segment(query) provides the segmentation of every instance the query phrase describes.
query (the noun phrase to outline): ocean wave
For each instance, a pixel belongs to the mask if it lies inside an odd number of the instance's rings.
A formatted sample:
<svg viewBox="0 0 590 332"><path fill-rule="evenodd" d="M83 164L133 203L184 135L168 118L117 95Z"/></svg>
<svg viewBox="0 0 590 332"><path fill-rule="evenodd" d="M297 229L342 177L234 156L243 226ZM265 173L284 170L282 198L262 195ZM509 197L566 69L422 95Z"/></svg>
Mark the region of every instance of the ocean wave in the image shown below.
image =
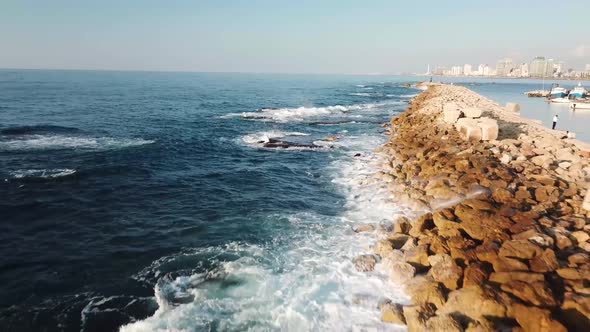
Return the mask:
<svg viewBox="0 0 590 332"><path fill-rule="evenodd" d="M0 151L39 150L74 149L103 150L116 149L138 146L155 143L155 140L148 140L139 138L135 139L126 138L98 137L70 136L66 135L43 135L35 134L33 135L22 135L8 139L4 138L0 140Z"/></svg>
<svg viewBox="0 0 590 332"><path fill-rule="evenodd" d="M375 238L370 234L355 234L350 230L354 224L390 222L392 216L400 212L392 201L384 183L373 177L384 160L369 151L382 141L380 136L361 135L341 140L350 153L362 152L365 156L354 158L345 154L332 162L327 171L337 189L346 199L345 210L340 216L330 216L309 212L269 215L267 225L279 225L272 240L264 244L233 242L225 245L191 250L161 258L136 275L135 279L154 285L154 294L159 307L154 315L146 319L128 324L121 328L121 332L148 331L222 330L227 331L254 330L390 330L396 327L381 322L376 305L383 296L399 303L409 303L400 286L390 284L387 271L383 264L378 264L375 270L368 273L356 271L352 262L353 258L368 251ZM285 223L290 229L285 235Z"/></svg>
<svg viewBox="0 0 590 332"><path fill-rule="evenodd" d="M351 93L348 95L353 96L370 97L383 97L384 95L380 93Z"/></svg>
<svg viewBox="0 0 590 332"><path fill-rule="evenodd" d="M230 113L223 116L225 118L238 117L257 120L281 122L293 122L302 121L309 118L333 115L344 115L349 112L354 111L367 110L387 106L404 104L399 101L389 101L387 102L361 104L345 105L337 105L321 107L308 107L286 108L269 108L261 109L255 112Z"/></svg>
<svg viewBox="0 0 590 332"><path fill-rule="evenodd" d="M20 170L9 172L12 177L16 179L29 179L34 178L47 179L64 177L76 174L78 172L74 169L70 169L64 168L66 169L34 169Z"/></svg>

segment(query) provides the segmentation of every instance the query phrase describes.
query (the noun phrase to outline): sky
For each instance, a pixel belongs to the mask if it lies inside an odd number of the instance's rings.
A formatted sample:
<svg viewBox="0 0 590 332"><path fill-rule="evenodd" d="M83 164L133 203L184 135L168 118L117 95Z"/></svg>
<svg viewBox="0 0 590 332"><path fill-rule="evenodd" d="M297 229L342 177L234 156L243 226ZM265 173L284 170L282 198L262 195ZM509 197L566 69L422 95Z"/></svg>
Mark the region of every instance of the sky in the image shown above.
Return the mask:
<svg viewBox="0 0 590 332"><path fill-rule="evenodd" d="M0 68L91 69L124 70L285 73L387 74L425 72L427 65L495 64L499 58L510 57L516 62L529 62L535 56L540 55L565 61L568 68L582 69L590 60L590 43L587 14L590 10L590 0L566 0L558 2L545 0L455 0L451 1L437 0L362 0L210 0L159 0L0 0Z"/></svg>

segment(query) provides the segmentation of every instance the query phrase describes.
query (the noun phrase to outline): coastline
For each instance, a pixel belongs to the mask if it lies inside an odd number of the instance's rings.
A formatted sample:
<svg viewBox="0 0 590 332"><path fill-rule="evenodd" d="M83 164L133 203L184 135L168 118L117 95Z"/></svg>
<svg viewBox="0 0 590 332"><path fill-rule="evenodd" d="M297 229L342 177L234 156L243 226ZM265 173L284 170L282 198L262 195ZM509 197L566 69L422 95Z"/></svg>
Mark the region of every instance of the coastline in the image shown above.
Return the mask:
<svg viewBox="0 0 590 332"><path fill-rule="evenodd" d="M590 145L581 141L561 138L566 133L545 128L537 121L521 117L514 106L505 108L464 87L428 83L429 88L413 99L406 111L392 119L389 140L379 151L389 157L378 177L386 183L392 195L400 204L411 208L417 214L395 219L392 231L383 231L373 250L389 273L392 282L403 285L413 304L408 306L385 301L379 304L383 321L407 325L409 331L433 330L484 331L519 328L526 331L565 330L590 330L590 222L590 212L581 207L588 188ZM461 114L474 119L457 119Z"/></svg>

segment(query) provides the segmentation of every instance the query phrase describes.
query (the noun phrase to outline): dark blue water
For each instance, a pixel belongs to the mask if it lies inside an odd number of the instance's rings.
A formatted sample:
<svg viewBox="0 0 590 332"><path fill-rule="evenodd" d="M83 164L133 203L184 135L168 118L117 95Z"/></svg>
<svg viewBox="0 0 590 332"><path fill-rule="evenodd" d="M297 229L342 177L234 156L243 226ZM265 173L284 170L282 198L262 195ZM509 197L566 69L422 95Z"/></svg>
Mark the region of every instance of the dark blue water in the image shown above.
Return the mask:
<svg viewBox="0 0 590 332"><path fill-rule="evenodd" d="M390 216L390 206L371 204L375 191L363 197L353 193L360 179L368 178L372 169L371 151L385 139L379 125L404 108L414 90L403 87L403 79L323 76L67 71L1 71L0 78L0 326L1 331L111 331L134 321L127 330L169 330L318 329L336 321L368 316L365 326L379 323L373 304L356 308L348 293L379 293L379 277L372 281L352 270L349 259L364 248L349 231L351 222L374 222ZM278 140L288 149L263 147L270 140ZM322 141L328 135L339 136L337 142Z"/></svg>

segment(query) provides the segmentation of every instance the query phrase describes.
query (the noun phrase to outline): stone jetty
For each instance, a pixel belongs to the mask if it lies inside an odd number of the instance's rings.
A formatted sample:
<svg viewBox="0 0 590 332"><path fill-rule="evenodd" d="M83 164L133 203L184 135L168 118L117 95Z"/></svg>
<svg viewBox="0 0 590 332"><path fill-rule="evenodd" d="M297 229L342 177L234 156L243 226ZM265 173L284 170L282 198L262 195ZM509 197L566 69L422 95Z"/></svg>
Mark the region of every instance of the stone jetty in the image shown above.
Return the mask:
<svg viewBox="0 0 590 332"><path fill-rule="evenodd" d="M394 200L416 212L413 216L397 216L390 227L374 227L378 237L373 249L375 256L363 255L354 261L360 271L369 271L379 264L388 272L392 283L403 285L413 303L402 305L385 299L378 305L384 322L407 325L409 331L590 331L590 214L587 203L590 169L590 148L582 142L562 137L564 133L548 130L535 121L519 117L517 104L501 106L463 87L433 84L413 100L406 111L392 119L389 128L390 139L380 150L387 158L384 169L375 176L386 182Z"/></svg>

